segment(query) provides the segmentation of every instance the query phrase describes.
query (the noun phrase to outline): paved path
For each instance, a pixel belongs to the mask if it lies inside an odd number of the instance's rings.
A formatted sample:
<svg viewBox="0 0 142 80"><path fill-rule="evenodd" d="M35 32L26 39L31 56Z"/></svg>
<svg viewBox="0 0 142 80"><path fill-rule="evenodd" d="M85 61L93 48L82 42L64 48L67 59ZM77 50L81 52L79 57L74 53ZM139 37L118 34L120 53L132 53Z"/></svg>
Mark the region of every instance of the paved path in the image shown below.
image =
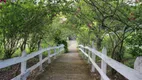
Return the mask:
<svg viewBox="0 0 142 80"><path fill-rule="evenodd" d="M69 53L66 53L62 55L47 67L45 71L39 76L37 80L96 80L92 77L94 76L91 76L90 69L88 64L82 60L77 52L76 48L77 44L76 41L70 41L69 46L70 44L69 49Z"/></svg>

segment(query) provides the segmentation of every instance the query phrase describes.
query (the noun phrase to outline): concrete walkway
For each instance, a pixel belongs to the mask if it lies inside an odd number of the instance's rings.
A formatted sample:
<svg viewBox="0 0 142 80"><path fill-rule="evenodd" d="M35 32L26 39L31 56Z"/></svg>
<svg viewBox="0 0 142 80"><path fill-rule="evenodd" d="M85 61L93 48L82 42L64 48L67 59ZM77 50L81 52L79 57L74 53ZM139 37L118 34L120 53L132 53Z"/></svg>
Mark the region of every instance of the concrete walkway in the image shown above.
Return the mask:
<svg viewBox="0 0 142 80"><path fill-rule="evenodd" d="M69 46L69 53L62 54L61 56L49 65L43 73L40 76L39 75L37 80L95 80L93 76L91 76L90 68L88 64L82 60L77 52L77 48L76 50L77 45L76 41L70 41Z"/></svg>

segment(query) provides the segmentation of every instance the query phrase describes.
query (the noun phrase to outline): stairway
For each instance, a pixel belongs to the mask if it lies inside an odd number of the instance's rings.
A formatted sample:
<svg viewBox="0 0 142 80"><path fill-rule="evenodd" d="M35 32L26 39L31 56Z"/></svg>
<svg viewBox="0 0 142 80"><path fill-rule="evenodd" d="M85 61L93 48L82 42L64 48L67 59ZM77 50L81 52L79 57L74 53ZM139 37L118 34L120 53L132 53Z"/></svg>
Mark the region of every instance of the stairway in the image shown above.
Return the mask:
<svg viewBox="0 0 142 80"><path fill-rule="evenodd" d="M69 52L70 53L63 54L46 68L46 70L39 76L37 80L94 80L94 78L95 77L91 76L90 69L89 65L83 60L81 58L77 52L77 48L76 50L77 45L76 41L70 41Z"/></svg>

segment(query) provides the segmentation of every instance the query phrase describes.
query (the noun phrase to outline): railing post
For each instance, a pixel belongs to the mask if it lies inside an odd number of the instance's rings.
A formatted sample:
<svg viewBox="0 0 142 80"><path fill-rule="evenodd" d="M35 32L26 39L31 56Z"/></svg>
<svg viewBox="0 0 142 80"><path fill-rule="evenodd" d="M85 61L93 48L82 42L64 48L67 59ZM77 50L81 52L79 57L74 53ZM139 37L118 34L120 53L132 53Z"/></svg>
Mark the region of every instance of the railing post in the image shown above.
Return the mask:
<svg viewBox="0 0 142 80"><path fill-rule="evenodd" d="M27 62L28 61L25 61L21 62L21 74L24 74L26 71L27 64L26 66ZM25 49L22 53L22 57L25 57L27 55L25 51ZM26 80L26 77L23 77L22 80Z"/></svg>
<svg viewBox="0 0 142 80"><path fill-rule="evenodd" d="M54 48L54 52L55 56L54 54L54 59L56 59L57 51L56 53L56 48Z"/></svg>
<svg viewBox="0 0 142 80"><path fill-rule="evenodd" d="M94 46L94 42L92 42L92 57L93 61L96 62L96 56L93 52L95 52L95 50L96 50ZM95 68L93 64L92 63L91 72L95 72Z"/></svg>
<svg viewBox="0 0 142 80"><path fill-rule="evenodd" d="M142 56L138 56L140 57L137 57L134 63L134 69L141 73L142 73Z"/></svg>
<svg viewBox="0 0 142 80"><path fill-rule="evenodd" d="M81 55L84 60L84 54ZM84 48L82 47L81 48L84 52Z"/></svg>
<svg viewBox="0 0 142 80"><path fill-rule="evenodd" d="M102 70L106 75L107 65L104 60L101 60L101 68ZM104 49L103 47L102 54L107 55L107 51L105 47ZM101 80L105 80L102 78L101 76Z"/></svg>
<svg viewBox="0 0 142 80"><path fill-rule="evenodd" d="M51 62L50 54L50 50L48 50L48 64L52 63Z"/></svg>
<svg viewBox="0 0 142 80"><path fill-rule="evenodd" d="M94 47L92 50L92 58L95 63L96 63L96 56L93 52L95 51ZM92 65L91 72L95 72L95 68L93 64Z"/></svg>
<svg viewBox="0 0 142 80"><path fill-rule="evenodd" d="M43 71L42 64L42 53L40 53L39 56L39 63L40 61L39 71L43 72L41 71ZM43 49L41 48L40 46L39 50Z"/></svg>

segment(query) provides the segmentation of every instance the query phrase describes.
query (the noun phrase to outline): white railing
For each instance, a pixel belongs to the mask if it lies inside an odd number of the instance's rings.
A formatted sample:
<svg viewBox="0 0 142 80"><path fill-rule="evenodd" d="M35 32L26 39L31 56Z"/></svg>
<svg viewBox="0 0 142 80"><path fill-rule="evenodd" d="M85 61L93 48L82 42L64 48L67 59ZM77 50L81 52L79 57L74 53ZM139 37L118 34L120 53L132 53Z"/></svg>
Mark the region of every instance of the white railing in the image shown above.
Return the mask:
<svg viewBox="0 0 142 80"><path fill-rule="evenodd" d="M94 49L96 48L91 48L86 46L85 48L83 45L79 45L79 50L88 58L88 62L91 62L92 66L91 72L95 72L95 67L96 69L99 73L101 76L101 80L110 80L110 78L106 75L107 69L107 64L118 72L122 75L129 80L142 80L142 73L139 72L134 69L131 68L126 66L126 65L123 64L107 56L107 52L106 48L103 48L102 52L100 52L96 50ZM102 59L101 62L101 68L96 64L95 60L96 56L97 56Z"/></svg>
<svg viewBox="0 0 142 80"><path fill-rule="evenodd" d="M44 70L42 68L42 63L43 63L48 60L48 63L51 63L51 57L55 57L53 58L56 59L56 55L63 51L64 49L64 45L60 45L60 46L53 47L41 49L41 47L39 51L31 53L27 55L25 51L22 52L22 56L21 57L17 57L5 60L1 60L0 63L0 69L3 68L13 65L19 63L21 63L21 74L10 80L26 80L30 73L31 72L39 66L40 71ZM27 61L28 60L36 56L39 56L39 62L32 66L33 67L27 68L26 69ZM42 53L46 51L48 51L47 54L48 52L47 58L46 56L43 60L42 56ZM52 54L51 55L51 50L54 50L54 53Z"/></svg>

